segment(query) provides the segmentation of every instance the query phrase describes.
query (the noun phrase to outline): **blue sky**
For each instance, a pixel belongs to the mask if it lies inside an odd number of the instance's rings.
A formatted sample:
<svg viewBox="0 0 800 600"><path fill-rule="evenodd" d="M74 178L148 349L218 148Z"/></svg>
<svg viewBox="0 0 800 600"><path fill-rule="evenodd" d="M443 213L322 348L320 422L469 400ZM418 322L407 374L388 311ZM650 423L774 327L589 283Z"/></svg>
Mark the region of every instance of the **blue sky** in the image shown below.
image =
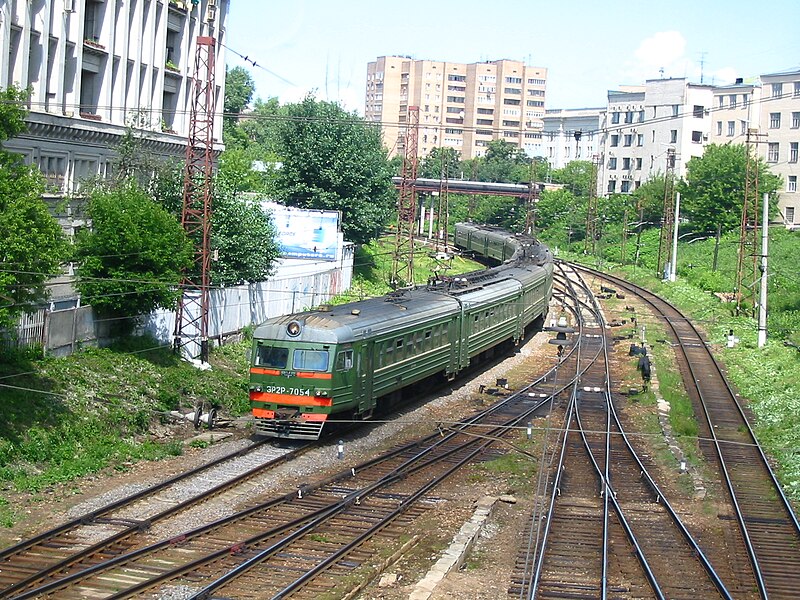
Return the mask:
<svg viewBox="0 0 800 600"><path fill-rule="evenodd" d="M735 77L748 77L800 67L800 6L796 0L764 0L760 2L737 0L568 0L554 1L528 0L438 1L404 0L400 2L296 0L268 3L261 0L231 0L226 46L258 63L257 68L228 52L227 65L247 67L256 82L256 97L278 96L282 102L297 101L310 90L319 98L341 102L346 108L363 113L366 64L380 55L409 55L413 58L468 62L509 58L548 68L547 108L571 108L606 105L606 91L622 84L638 84L664 70L664 76L685 77L699 82L702 60L704 83L732 83ZM490 19L490 11L508 16L504 19Z"/></svg>

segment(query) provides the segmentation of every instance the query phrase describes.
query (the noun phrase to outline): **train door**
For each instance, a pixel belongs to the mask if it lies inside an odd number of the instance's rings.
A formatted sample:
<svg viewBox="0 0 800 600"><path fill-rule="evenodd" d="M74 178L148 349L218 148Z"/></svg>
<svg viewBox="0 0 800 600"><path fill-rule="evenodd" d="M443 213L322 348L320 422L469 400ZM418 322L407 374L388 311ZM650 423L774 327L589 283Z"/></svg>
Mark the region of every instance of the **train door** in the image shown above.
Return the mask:
<svg viewBox="0 0 800 600"><path fill-rule="evenodd" d="M375 405L373 398L373 382L375 345L374 341L369 341L361 346L358 355L359 363L357 366L359 387L358 406L357 411L359 414L370 415Z"/></svg>

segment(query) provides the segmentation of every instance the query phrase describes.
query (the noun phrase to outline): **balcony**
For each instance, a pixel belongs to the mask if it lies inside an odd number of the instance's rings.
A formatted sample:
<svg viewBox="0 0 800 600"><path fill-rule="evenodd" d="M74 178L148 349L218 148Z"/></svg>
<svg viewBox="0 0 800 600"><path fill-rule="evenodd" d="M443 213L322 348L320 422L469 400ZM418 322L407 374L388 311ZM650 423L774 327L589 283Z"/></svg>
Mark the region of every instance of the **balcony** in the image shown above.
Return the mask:
<svg viewBox="0 0 800 600"><path fill-rule="evenodd" d="M97 38L91 38L93 39L86 38L83 42L84 50L87 50L88 52L100 55L106 55L107 53L106 49L104 45L100 44Z"/></svg>

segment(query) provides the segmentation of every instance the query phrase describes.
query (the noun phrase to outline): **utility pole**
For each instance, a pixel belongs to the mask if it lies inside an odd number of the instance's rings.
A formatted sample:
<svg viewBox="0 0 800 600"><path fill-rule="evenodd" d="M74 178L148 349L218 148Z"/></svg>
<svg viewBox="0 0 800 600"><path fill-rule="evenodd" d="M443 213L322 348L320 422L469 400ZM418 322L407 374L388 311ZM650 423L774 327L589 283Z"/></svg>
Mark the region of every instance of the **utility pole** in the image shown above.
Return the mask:
<svg viewBox="0 0 800 600"><path fill-rule="evenodd" d="M674 189L675 149L670 147L667 151L667 162L665 176L665 187L662 218L662 222L657 259L656 272L656 276L668 278L668 273L665 272L666 265L669 264L669 250L675 225L675 219L673 199Z"/></svg>
<svg viewBox="0 0 800 600"><path fill-rule="evenodd" d="M677 268L677 250L679 229L680 211L680 192L676 192L675 211L675 225L673 229L672 250L670 264L669 280L672 282L676 282Z"/></svg>
<svg viewBox="0 0 800 600"><path fill-rule="evenodd" d="M174 351L187 357L207 362L209 350L208 342L209 294L211 253L210 249L213 159L213 134L215 114L215 65L216 41L213 36L198 36L196 43L194 78L191 85L191 112L184 170L181 222L187 236L193 243L195 248L193 265L183 275L175 323L173 345ZM213 32L214 11L209 5L208 22L209 30Z"/></svg>
<svg viewBox="0 0 800 600"><path fill-rule="evenodd" d="M597 199L598 156L594 154L592 162L592 167L591 180L587 205L586 228L586 234L584 246L584 254L589 254L590 248L593 255L595 252L596 241Z"/></svg>
<svg viewBox="0 0 800 600"><path fill-rule="evenodd" d="M390 283L394 289L413 284L414 229L416 214L416 185L418 162L417 154L418 150L419 106L408 106L406 121L402 178L398 201L398 221L393 260L392 275Z"/></svg>
<svg viewBox="0 0 800 600"><path fill-rule="evenodd" d="M769 200L769 194L763 194L762 209L762 233L761 256L761 265L760 269L761 273L759 301L758 308L758 347L761 348L766 344L767 336L767 288L768 266Z"/></svg>
<svg viewBox="0 0 800 600"><path fill-rule="evenodd" d="M734 291L736 299L736 314L741 313L745 292L750 296L755 311L755 294L753 286L744 284L746 266L746 257L748 253L752 256L751 280L753 285L758 278L758 257L757 253L758 235L758 174L759 169L757 151L759 141L763 134L759 134L757 129L748 129L746 139L746 161L745 186L740 227L740 237L737 258L737 265L736 286Z"/></svg>

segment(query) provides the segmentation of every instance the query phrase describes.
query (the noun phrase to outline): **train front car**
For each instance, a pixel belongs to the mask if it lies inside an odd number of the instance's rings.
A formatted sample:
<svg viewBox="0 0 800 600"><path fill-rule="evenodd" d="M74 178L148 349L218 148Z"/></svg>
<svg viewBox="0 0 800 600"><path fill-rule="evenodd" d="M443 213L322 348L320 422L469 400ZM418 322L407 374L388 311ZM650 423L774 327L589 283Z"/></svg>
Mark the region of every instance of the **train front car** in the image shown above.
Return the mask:
<svg viewBox="0 0 800 600"><path fill-rule="evenodd" d="M333 412L344 410L352 397L350 378L354 351L349 343L341 343L342 329L320 317L320 313L305 313L270 319L255 329L251 359L249 395L257 433L262 435L300 439L318 439L324 425Z"/></svg>

